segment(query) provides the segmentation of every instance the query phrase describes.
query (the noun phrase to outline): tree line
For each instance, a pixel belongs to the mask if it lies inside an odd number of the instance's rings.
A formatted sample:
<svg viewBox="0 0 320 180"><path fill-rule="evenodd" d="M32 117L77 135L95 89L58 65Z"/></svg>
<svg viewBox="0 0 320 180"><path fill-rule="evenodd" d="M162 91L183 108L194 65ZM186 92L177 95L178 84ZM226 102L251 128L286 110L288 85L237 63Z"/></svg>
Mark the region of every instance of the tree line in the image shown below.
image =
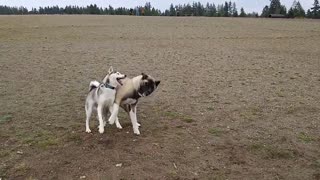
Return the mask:
<svg viewBox="0 0 320 180"><path fill-rule="evenodd" d="M204 5L199 2L194 2L191 4L181 4L175 5L171 3L170 8L162 12L154 7L152 7L150 2L146 2L145 6L140 6L133 8L126 8L124 7L114 8L111 6L102 8L97 6L96 4L92 4L85 7L73 6L64 6L66 7L53 6L34 8L30 10L24 7L20 7L0 6L0 15L3 14L9 15L12 14L18 14L22 15L27 14L89 14L112 15L134 15L157 16L197 16L220 17L258 17L259 14L255 12L250 13L246 13L243 7L241 7L239 12L235 2L227 1L225 3L217 5L213 3L208 3ZM267 17L271 14L280 14L286 17L291 18L301 17L314 18L320 18L320 8L318 0L314 0L313 7L306 12L303 8L300 2L295 0L289 10L285 6L281 4L280 0L270 0L270 5L266 5L263 9L260 15L261 17Z"/></svg>
<svg viewBox="0 0 320 180"><path fill-rule="evenodd" d="M288 11L287 10L285 6L281 4L280 0L270 0L270 5L268 6L267 4L263 9L261 15L263 17L267 17L271 14L281 14L289 18L303 17L312 18L320 18L320 9L319 2L318 0L314 0L313 7L309 9L308 8L307 14L299 1L294 0L292 5Z"/></svg>

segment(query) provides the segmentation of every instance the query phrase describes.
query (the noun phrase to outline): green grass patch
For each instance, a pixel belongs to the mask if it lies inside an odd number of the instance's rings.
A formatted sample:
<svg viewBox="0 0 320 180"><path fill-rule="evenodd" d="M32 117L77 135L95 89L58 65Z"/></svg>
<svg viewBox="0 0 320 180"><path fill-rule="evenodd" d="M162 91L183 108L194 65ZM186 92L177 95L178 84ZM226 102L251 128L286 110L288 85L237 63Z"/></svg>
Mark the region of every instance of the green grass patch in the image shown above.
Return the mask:
<svg viewBox="0 0 320 180"><path fill-rule="evenodd" d="M186 123L190 123L194 122L194 119L188 116L184 116L183 114L176 113L178 112L166 111L168 112L164 112L164 115L169 118L172 119L179 119L184 122Z"/></svg>
<svg viewBox="0 0 320 180"><path fill-rule="evenodd" d="M164 112L164 115L170 118L178 118L180 115L179 114L175 112L167 111L168 112Z"/></svg>
<svg viewBox="0 0 320 180"><path fill-rule="evenodd" d="M51 146L55 146L58 145L58 141L57 139L53 139L49 138L50 139L47 139L40 141L36 144L38 147L46 149L47 148Z"/></svg>
<svg viewBox="0 0 320 180"><path fill-rule="evenodd" d="M245 109L239 112L241 113L239 114L240 116L241 117L247 120L251 121L255 121L256 119L261 117L263 113L261 109L256 107L249 107Z"/></svg>
<svg viewBox="0 0 320 180"><path fill-rule="evenodd" d="M31 132L25 132L17 134L17 138L24 144L26 144L37 147L45 149L50 147L53 146L57 146L59 143L59 139L55 137L53 133L50 132L45 130L42 130L35 133Z"/></svg>
<svg viewBox="0 0 320 180"><path fill-rule="evenodd" d="M26 163L22 162L23 163L20 163L14 166L14 169L15 173L13 173L17 176L22 176L26 174L27 174L27 173L30 169L30 168Z"/></svg>
<svg viewBox="0 0 320 180"><path fill-rule="evenodd" d="M294 150L288 149L284 149L268 145L264 145L259 143L257 144L253 144L248 147L249 151L257 155L262 155L264 159L290 159L295 158L298 154L298 152Z"/></svg>
<svg viewBox="0 0 320 180"><path fill-rule="evenodd" d="M182 122L191 123L195 121L193 119L189 117L186 117L180 120L184 121Z"/></svg>
<svg viewBox="0 0 320 180"><path fill-rule="evenodd" d="M265 157L267 159L289 159L294 158L296 154L295 151L290 150L286 149L281 149L273 148L269 148L271 149L267 149L267 153Z"/></svg>
<svg viewBox="0 0 320 180"><path fill-rule="evenodd" d="M298 139L306 143L310 143L310 142L314 141L314 139L305 133L303 132L301 132L300 134L299 132Z"/></svg>
<svg viewBox="0 0 320 180"><path fill-rule="evenodd" d="M214 128L210 128L208 131L209 133L213 135L218 137L222 135L224 132L223 130L218 129Z"/></svg>
<svg viewBox="0 0 320 180"><path fill-rule="evenodd" d="M264 145L262 144L253 144L249 146L249 150L252 151L256 151L254 152L259 151L260 151L264 149Z"/></svg>
<svg viewBox="0 0 320 180"><path fill-rule="evenodd" d="M207 110L209 111L213 111L216 110L212 107L207 107Z"/></svg>
<svg viewBox="0 0 320 180"><path fill-rule="evenodd" d="M316 160L312 163L312 165L313 167L320 168L320 159Z"/></svg>
<svg viewBox="0 0 320 180"><path fill-rule="evenodd" d="M0 158L2 158L10 155L10 153L9 152L5 150L1 150L0 153Z"/></svg>
<svg viewBox="0 0 320 180"><path fill-rule="evenodd" d="M12 120L13 116L9 114L5 115L0 117L0 123L3 123L8 122Z"/></svg>
<svg viewBox="0 0 320 180"><path fill-rule="evenodd" d="M74 142L79 145L83 142L81 136L77 134L71 134L67 137L68 141Z"/></svg>

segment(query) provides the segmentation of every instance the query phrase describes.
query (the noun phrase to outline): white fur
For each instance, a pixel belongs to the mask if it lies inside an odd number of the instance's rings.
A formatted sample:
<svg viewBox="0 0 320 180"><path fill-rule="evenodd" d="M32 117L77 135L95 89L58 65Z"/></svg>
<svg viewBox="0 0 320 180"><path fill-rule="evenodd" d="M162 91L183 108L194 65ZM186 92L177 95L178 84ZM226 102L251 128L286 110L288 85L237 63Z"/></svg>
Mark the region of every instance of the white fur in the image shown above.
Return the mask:
<svg viewBox="0 0 320 180"><path fill-rule="evenodd" d="M105 107L109 109L110 113L111 113L113 109L112 108L115 98L116 90L104 86L106 85L100 83L96 81L91 81L90 84L90 88L91 90L91 86L97 88L88 93L85 106L86 114L86 132L90 133L91 131L89 127L89 123L91 115L93 111L97 110L98 117L99 123L99 131L100 133L104 133L104 127L106 123L105 122L103 115L103 111ZM109 81L109 85L110 85L116 88L119 84L117 80L117 78L122 78L126 76L122 74L117 72L118 73L114 73L110 72L113 74L108 74ZM117 116L116 119L116 126L120 129L122 128L119 122Z"/></svg>
<svg viewBox="0 0 320 180"><path fill-rule="evenodd" d="M110 115L108 122L109 120L109 124L112 124L110 125L114 124L115 120L116 121L119 110L119 106L116 102L115 104L114 102L111 114L111 117Z"/></svg>
<svg viewBox="0 0 320 180"><path fill-rule="evenodd" d="M131 111L129 113L130 118L132 123L134 134L140 135L140 133L139 128L140 124L138 124L137 120L136 109L136 105L134 111L132 108Z"/></svg>
<svg viewBox="0 0 320 180"><path fill-rule="evenodd" d="M97 81L91 81L89 86L89 90L93 87L99 87L100 83Z"/></svg>

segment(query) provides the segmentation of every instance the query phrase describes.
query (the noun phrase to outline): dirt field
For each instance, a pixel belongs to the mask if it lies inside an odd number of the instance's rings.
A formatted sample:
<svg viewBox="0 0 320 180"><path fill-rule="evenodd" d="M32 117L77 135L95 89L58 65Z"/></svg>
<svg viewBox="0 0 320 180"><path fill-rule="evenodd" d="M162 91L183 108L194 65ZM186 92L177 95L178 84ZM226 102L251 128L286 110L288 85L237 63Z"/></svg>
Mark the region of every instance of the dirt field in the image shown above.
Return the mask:
<svg viewBox="0 0 320 180"><path fill-rule="evenodd" d="M306 20L210 18L99 16L0 16L0 178L7 179L194 179L320 179L320 21ZM120 121L125 129L119 130L114 126L108 125L104 134L99 134L97 128L98 123L95 117L91 121L92 134L85 133L85 121L84 102L90 80L102 80L110 65L131 77L144 72L150 74L161 81L159 88L152 96L141 99L138 110L138 119L142 124L140 136L134 136L128 115L121 111ZM115 166L122 163L121 167Z"/></svg>

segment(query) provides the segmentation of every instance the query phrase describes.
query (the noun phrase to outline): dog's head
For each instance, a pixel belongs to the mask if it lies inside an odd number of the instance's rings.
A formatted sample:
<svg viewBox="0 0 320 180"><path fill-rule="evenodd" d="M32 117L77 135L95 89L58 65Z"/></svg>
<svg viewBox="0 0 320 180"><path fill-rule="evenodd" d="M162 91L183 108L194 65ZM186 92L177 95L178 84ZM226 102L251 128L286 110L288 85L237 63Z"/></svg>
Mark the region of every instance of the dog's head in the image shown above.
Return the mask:
<svg viewBox="0 0 320 180"><path fill-rule="evenodd" d="M123 85L122 80L126 78L126 75L124 74L119 73L121 72L114 71L112 66L111 66L108 71L107 78L106 76L107 80L106 83L116 84L118 87L118 85L122 86Z"/></svg>
<svg viewBox="0 0 320 180"><path fill-rule="evenodd" d="M154 78L149 75L142 73L141 76L140 85L138 91L138 93L142 96L149 96L155 89L156 91L156 89L160 83L160 81L159 80L155 80Z"/></svg>

